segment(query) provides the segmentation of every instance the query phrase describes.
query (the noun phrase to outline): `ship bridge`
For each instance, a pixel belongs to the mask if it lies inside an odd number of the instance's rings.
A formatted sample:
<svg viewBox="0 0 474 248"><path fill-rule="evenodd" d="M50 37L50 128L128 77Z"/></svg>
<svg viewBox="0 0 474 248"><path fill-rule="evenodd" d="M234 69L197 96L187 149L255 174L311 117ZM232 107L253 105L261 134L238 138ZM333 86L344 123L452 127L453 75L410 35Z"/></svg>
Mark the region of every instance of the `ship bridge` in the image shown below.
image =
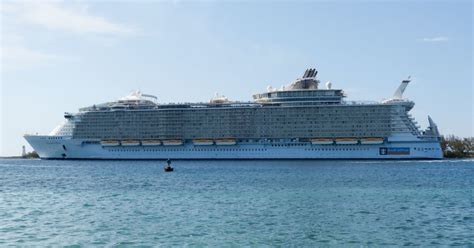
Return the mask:
<svg viewBox="0 0 474 248"><path fill-rule="evenodd" d="M340 89L331 89L332 86L330 82L326 83L326 89L319 89L320 81L316 79L317 71L313 67L305 71L302 77L297 79L292 83L279 89L273 89L270 85L267 89L267 92L253 95L253 98L256 102L264 104L289 104L293 105L324 104L341 104L344 96L345 98L344 92Z"/></svg>

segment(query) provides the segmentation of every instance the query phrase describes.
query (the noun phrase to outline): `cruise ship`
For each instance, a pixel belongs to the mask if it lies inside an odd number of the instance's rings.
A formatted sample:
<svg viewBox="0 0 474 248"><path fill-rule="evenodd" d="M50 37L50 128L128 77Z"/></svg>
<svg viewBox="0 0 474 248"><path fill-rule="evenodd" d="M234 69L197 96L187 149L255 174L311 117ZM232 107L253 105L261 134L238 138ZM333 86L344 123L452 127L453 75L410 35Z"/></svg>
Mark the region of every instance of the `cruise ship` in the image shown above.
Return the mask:
<svg viewBox="0 0 474 248"><path fill-rule="evenodd" d="M346 95L342 89L334 89L329 81L322 87L316 77L317 71L311 68L306 70L302 76L286 86L276 89L269 86L266 91L253 95L253 100L248 102L232 101L218 94L208 102L197 103L159 104L156 97L136 91L118 100L81 108L75 113L64 113L64 122L47 135L24 135L25 138L42 159L442 159L438 127L428 115L429 125L426 130L422 130L409 112L414 106L414 102L402 97L410 79L403 80L391 98L378 102L358 102L345 100Z"/></svg>

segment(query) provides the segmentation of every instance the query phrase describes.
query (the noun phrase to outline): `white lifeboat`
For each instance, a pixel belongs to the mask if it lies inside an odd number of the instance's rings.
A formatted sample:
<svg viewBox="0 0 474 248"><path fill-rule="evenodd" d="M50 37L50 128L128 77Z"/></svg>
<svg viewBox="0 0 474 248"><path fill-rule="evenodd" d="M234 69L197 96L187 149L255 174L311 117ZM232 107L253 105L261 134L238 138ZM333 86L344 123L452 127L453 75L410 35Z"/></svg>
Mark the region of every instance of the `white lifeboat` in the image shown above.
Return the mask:
<svg viewBox="0 0 474 248"><path fill-rule="evenodd" d="M311 144L316 145L327 145L332 144L335 142L331 139L327 138L314 138L312 139L311 140Z"/></svg>
<svg viewBox="0 0 474 248"><path fill-rule="evenodd" d="M364 138L360 140L361 144L382 144L384 141L384 139L382 138Z"/></svg>
<svg viewBox="0 0 474 248"><path fill-rule="evenodd" d="M228 138L224 139L216 139L215 141L216 145L234 145L236 144L236 140L231 138Z"/></svg>
<svg viewBox="0 0 474 248"><path fill-rule="evenodd" d="M124 140L122 141L121 142L122 146L138 146L140 145L140 141L136 140Z"/></svg>
<svg viewBox="0 0 474 248"><path fill-rule="evenodd" d="M211 139L194 139L193 142L194 145L213 145L214 143L215 142Z"/></svg>
<svg viewBox="0 0 474 248"><path fill-rule="evenodd" d="M172 139L170 140L163 140L162 142L164 146L175 146L182 145L183 143L183 141L178 139Z"/></svg>
<svg viewBox="0 0 474 248"><path fill-rule="evenodd" d="M102 146L107 147L114 146L118 146L120 145L120 141L116 140L103 140L100 142Z"/></svg>
<svg viewBox="0 0 474 248"><path fill-rule="evenodd" d="M358 140L357 139L349 138L338 138L340 139L336 139L336 144L347 145L357 144L358 142Z"/></svg>
<svg viewBox="0 0 474 248"><path fill-rule="evenodd" d="M159 140L142 140L141 142L143 146L157 146L161 145L161 141Z"/></svg>

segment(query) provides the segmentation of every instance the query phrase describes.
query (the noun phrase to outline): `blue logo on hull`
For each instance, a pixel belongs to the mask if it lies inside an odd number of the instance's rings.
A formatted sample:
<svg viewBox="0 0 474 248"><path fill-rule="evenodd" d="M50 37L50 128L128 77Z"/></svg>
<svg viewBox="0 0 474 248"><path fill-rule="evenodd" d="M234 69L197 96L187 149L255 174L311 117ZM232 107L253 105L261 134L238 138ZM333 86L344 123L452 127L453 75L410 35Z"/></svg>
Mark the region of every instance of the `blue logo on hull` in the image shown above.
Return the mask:
<svg viewBox="0 0 474 248"><path fill-rule="evenodd" d="M410 148L408 147L388 147L390 148L385 147L381 147L379 150L379 154L382 155L410 155Z"/></svg>

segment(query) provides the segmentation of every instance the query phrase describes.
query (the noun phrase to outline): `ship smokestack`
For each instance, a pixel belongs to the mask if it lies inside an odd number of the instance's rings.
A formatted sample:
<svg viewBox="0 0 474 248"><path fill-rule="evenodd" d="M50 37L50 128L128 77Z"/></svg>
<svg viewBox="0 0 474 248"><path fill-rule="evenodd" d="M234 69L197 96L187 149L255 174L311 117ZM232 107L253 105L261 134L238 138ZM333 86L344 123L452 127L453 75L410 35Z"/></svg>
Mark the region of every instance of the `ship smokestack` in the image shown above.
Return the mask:
<svg viewBox="0 0 474 248"><path fill-rule="evenodd" d="M310 72L310 69L306 69L302 77L303 78L307 78Z"/></svg>
<svg viewBox="0 0 474 248"><path fill-rule="evenodd" d="M317 74L318 73L315 68L310 68L306 69L304 74L302 78L314 78Z"/></svg>
<svg viewBox="0 0 474 248"><path fill-rule="evenodd" d="M303 74L303 78L313 78L317 75L318 71L317 73L316 69L312 68L310 68L306 70L304 76Z"/></svg>

